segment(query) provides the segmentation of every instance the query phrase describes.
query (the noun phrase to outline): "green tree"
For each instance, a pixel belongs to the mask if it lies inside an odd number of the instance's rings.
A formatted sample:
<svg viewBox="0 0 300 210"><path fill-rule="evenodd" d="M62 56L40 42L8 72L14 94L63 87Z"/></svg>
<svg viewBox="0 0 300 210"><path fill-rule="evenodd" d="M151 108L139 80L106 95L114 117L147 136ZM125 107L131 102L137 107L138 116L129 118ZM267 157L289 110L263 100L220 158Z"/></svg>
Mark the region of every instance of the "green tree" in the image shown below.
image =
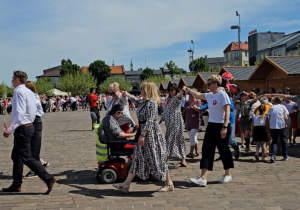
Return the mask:
<svg viewBox="0 0 300 210"><path fill-rule="evenodd" d="M170 75L172 79L174 76L174 75L179 74L183 73L182 72L175 63L171 60L170 61L165 64L165 65L168 69L170 71Z"/></svg>
<svg viewBox="0 0 300 210"><path fill-rule="evenodd" d="M148 81L156 83L156 84L159 83L167 81L169 81L169 79L163 76L152 76L154 77L150 77L144 80L144 81Z"/></svg>
<svg viewBox="0 0 300 210"><path fill-rule="evenodd" d="M0 97L5 97L14 95L13 94L13 88L10 88L10 87L5 84L7 83L2 82L0 85Z"/></svg>
<svg viewBox="0 0 300 210"><path fill-rule="evenodd" d="M153 77L155 76L154 71L154 70L147 67L146 67L140 75L140 79L143 81L148 78Z"/></svg>
<svg viewBox="0 0 300 210"><path fill-rule="evenodd" d="M298 55L300 55L300 43L297 43Z"/></svg>
<svg viewBox="0 0 300 210"><path fill-rule="evenodd" d="M38 93L41 94L51 95L51 88L52 90L54 86L53 85L51 81L51 78L50 77L46 77L44 78L39 79L35 82L34 83L35 87Z"/></svg>
<svg viewBox="0 0 300 210"><path fill-rule="evenodd" d="M60 75L62 77L68 74L76 74L78 72L82 72L82 69L77 64L73 64L71 60L70 59L66 60L64 58L61 62L61 66Z"/></svg>
<svg viewBox="0 0 300 210"><path fill-rule="evenodd" d="M121 77L116 78L112 77L108 77L110 78L107 78L104 82L100 84L100 91L104 93L108 93L108 89L109 85L115 82L117 82L119 85L120 90L128 91L128 92L132 90L132 88L131 83L124 78L119 78Z"/></svg>
<svg viewBox="0 0 300 210"><path fill-rule="evenodd" d="M97 81L97 86L98 86L102 83L109 77L110 77L110 73L111 71L108 65L105 64L105 62L100 60L97 60L95 61L89 65L88 69L96 79Z"/></svg>
<svg viewBox="0 0 300 210"><path fill-rule="evenodd" d="M59 78L57 85L60 90L67 92L71 92L72 95L80 94L84 94L89 93L90 88L92 87L96 87L97 83L96 79L93 76L90 72L84 73L77 72L76 74L68 74L64 76Z"/></svg>
<svg viewBox="0 0 300 210"><path fill-rule="evenodd" d="M193 65L194 63L194 71L197 72L207 72L209 71L209 67L206 59L202 57L201 57L199 58L198 58L194 60L192 61L194 62L190 62L189 67L190 71L192 71L193 69Z"/></svg>

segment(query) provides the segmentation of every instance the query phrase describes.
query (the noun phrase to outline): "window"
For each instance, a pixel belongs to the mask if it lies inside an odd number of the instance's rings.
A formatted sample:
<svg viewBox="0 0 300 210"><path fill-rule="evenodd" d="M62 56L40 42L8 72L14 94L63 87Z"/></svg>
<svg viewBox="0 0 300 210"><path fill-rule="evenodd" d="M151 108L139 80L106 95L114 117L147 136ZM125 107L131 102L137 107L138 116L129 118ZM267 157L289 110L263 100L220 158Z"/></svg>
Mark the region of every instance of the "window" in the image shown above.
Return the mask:
<svg viewBox="0 0 300 210"><path fill-rule="evenodd" d="M234 59L239 59L239 53L240 52L236 51L234 53Z"/></svg>
<svg viewBox="0 0 300 210"><path fill-rule="evenodd" d="M282 49L278 50L275 50L274 52L274 56L281 56L282 55L281 50Z"/></svg>
<svg viewBox="0 0 300 210"><path fill-rule="evenodd" d="M247 55L248 53L246 50L245 52L245 56L249 56Z"/></svg>

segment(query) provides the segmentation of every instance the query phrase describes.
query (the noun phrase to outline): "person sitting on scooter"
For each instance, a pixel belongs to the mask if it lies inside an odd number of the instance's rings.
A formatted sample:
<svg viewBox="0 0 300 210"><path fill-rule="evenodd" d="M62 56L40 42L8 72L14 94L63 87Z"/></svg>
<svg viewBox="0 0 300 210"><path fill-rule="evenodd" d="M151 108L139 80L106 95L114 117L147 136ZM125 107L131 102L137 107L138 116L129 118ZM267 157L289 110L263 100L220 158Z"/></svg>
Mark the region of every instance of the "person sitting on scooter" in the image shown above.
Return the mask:
<svg viewBox="0 0 300 210"><path fill-rule="evenodd" d="M110 112L104 117L101 124L102 126L103 131L104 131L107 138L107 143L112 144L119 144L117 145L124 144L133 144L133 141L128 140L128 138L130 138L135 137L136 133L136 131L133 132L128 134L123 131L120 127L118 121L123 115L124 106L122 105L117 104L112 107L112 108Z"/></svg>

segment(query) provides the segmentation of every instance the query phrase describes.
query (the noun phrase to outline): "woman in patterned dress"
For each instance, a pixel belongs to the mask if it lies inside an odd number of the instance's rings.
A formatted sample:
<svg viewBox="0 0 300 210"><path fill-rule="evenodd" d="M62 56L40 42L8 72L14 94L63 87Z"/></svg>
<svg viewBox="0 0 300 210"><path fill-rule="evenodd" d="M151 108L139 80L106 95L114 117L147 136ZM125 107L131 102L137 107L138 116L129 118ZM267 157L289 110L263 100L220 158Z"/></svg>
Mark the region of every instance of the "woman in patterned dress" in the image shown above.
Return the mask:
<svg viewBox="0 0 300 210"><path fill-rule="evenodd" d="M140 131L137 132L138 140L138 145L134 148L132 164L131 165L128 176L124 182L119 184L114 184L113 186L125 193L129 193L130 184L135 176L137 176L144 180L148 179L150 175L160 180L165 181L165 185L157 191L161 192L174 191L174 186L169 174L168 168L166 162L167 155L166 150L166 141L162 133L161 128L156 120L158 116L158 110L159 98L156 85L152 82L143 82L141 89L142 98L137 98L124 91L122 96L127 96L136 104L137 110L137 116L140 127L139 126Z"/></svg>
<svg viewBox="0 0 300 210"><path fill-rule="evenodd" d="M184 126L181 111L181 100L184 92L182 91L178 92L178 87L174 82L168 89L169 95L165 102L164 109L160 122L165 121L166 129L166 133L165 137L167 142L167 149L168 159L172 157L178 157L182 161L176 165L178 167L186 167L186 160L185 162L186 154L186 147L184 135L183 130Z"/></svg>
<svg viewBox="0 0 300 210"><path fill-rule="evenodd" d="M125 133L129 133L130 131L130 125L134 126L135 124L130 114L129 109L128 97L122 95L119 88L119 84L117 82L113 82L115 83L110 84L108 90L112 97L106 102L106 106L107 108L106 113L108 114L111 110L114 104L119 104L124 106L124 113L123 117L118 120L120 127Z"/></svg>

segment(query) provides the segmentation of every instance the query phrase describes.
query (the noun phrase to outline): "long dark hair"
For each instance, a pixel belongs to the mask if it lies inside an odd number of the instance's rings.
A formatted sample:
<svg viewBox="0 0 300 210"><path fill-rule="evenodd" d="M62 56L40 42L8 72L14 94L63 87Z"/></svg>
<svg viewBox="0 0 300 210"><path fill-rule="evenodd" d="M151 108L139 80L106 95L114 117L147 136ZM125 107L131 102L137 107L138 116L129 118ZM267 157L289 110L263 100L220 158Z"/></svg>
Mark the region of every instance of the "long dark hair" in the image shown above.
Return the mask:
<svg viewBox="0 0 300 210"><path fill-rule="evenodd" d="M175 90L176 90L176 95L177 95L179 91L178 88L177 84L176 83L172 83L168 88L169 97L171 97L169 92Z"/></svg>

